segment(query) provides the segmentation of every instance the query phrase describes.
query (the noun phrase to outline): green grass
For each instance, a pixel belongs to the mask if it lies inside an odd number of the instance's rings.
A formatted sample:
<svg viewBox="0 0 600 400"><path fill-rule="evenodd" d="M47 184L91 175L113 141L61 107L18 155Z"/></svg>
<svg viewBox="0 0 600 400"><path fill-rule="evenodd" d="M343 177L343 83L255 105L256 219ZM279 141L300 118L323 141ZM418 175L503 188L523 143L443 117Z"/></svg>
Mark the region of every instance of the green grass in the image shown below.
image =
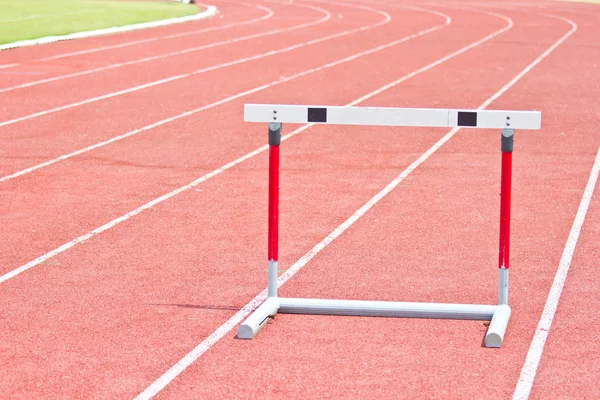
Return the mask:
<svg viewBox="0 0 600 400"><path fill-rule="evenodd" d="M71 33L151 21L176 17L192 15L199 11L198 6L173 2L125 1L103 0L0 0L0 44L8 43L20 40L33 39L46 36L63 35Z"/></svg>

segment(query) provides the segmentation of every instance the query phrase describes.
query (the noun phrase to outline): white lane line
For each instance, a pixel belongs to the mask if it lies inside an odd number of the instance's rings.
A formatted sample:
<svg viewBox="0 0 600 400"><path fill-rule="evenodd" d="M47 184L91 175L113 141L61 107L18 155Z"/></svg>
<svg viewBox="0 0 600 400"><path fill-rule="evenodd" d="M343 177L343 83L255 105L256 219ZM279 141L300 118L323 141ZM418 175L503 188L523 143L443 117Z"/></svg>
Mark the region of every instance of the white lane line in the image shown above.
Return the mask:
<svg viewBox="0 0 600 400"><path fill-rule="evenodd" d="M262 303L267 298L267 289L265 289L191 351L187 354L139 395L135 400L151 399L190 365L228 333ZM456 128L450 131L422 155L381 191L372 198L343 223L290 267L278 280L278 288L284 284L322 250L346 230L386 195L402 182L407 176L460 130ZM521 79L529 71L540 62L568 37L573 32L569 32L562 38L537 58L497 92L485 101L478 109L484 109ZM377 94L373 92L371 96L367 95L361 99L365 100ZM312 125L305 125L299 129L306 129ZM358 100L349 104L356 105Z"/></svg>
<svg viewBox="0 0 600 400"><path fill-rule="evenodd" d="M346 58L304 71L294 75L274 81L269 83L228 97L207 105L177 115L173 117L167 118L146 126L72 152L47 161L0 178L0 183L32 172L59 162L123 139L154 128L228 102L239 98L306 75L347 62L401 43L422 35L429 33L448 25L448 21L446 24L437 26L423 31L415 35L411 35L375 48L355 54ZM358 30L364 31L383 24L388 23L391 18L388 14L366 7L365 9L371 11L375 11L387 17L378 24L366 26L353 30L340 33L287 48L287 51L309 44L352 33ZM269 52L275 54L281 50ZM252 57L259 59L262 55ZM218 67L211 67L210 68L215 69ZM174 78L167 78L171 80Z"/></svg>
<svg viewBox="0 0 600 400"><path fill-rule="evenodd" d="M205 181L266 150L269 146L263 146L209 173L186 185L164 195L104 225L61 246L42 256L35 259L20 267L0 276L0 283L4 282L31 268L36 266L78 244L83 242L96 235L107 230L120 223L138 214L142 211L162 202L182 192L190 189ZM338 65L375 52L391 46L390 42L387 45L379 46L370 50L355 54L355 55L308 70L294 76L277 81L222 100L214 104L220 104L275 85L284 82ZM447 15L437 12L425 11L442 16L446 19L445 23L402 38L391 43L399 44L442 28L449 25L452 20ZM148 129L169 122L175 118L180 118L200 111L202 109L197 109L182 114L176 117L150 125L141 129ZM282 138L284 140L302 131L307 127L302 127ZM130 136L141 130L137 130L126 134ZM114 138L110 140L118 140L121 138Z"/></svg>
<svg viewBox="0 0 600 400"><path fill-rule="evenodd" d="M529 397L546 342L558 305L578 240L598 178L600 167L600 149L599 147L585 190L572 226L556 273L540 319L530 346L513 395L513 400L525 400Z"/></svg>
<svg viewBox="0 0 600 400"><path fill-rule="evenodd" d="M53 77L29 82L0 89L0 93L10 92L19 89L36 86L42 84L48 83L70 78L89 75L94 73L103 72L119 68L143 63L182 55L207 49L265 36L283 32L279 29L269 31L211 43L200 46L193 47L175 51L128 61L76 72L68 74L55 76ZM258 5L256 7L268 13L260 19L265 20L272 17L274 14L272 10L262 6ZM327 19L300 25L293 26L285 29L298 29L324 22L328 19ZM308 8L315 8L308 6L298 6Z"/></svg>
<svg viewBox="0 0 600 400"><path fill-rule="evenodd" d="M217 11L216 6L209 6L205 11L189 16L179 17L135 24L74 33L60 36L50 36L29 40L19 41L0 45L0 51L15 48L45 44L68 40L87 38L91 37L125 32L156 27L160 27L175 24L199 20L216 15Z"/></svg>
<svg viewBox="0 0 600 400"><path fill-rule="evenodd" d="M0 69L10 68L16 66L21 65L17 63L12 63L14 64L10 64L0 65Z"/></svg>
<svg viewBox="0 0 600 400"><path fill-rule="evenodd" d="M228 333L264 301L267 297L267 289L265 289L191 351L187 354L147 388L137 396L135 400L144 400L153 398L182 372ZM278 288L284 284L314 257L347 229L410 174L415 169L456 133L459 129L453 129L422 155L381 191L366 203L349 218L319 243L297 261L283 274L278 279ZM353 106L373 97L395 85L388 84L347 104L347 106ZM514 25L511 19L494 13L509 22L506 27L487 37L487 40L504 32ZM290 133L283 140L287 139L313 126L312 124L307 124ZM476 46L475 43L481 44L487 41L483 39L465 47L463 51L452 53L456 56ZM438 65L441 59L420 69L421 73ZM394 81L396 85L415 75L414 73ZM504 91L508 89L508 85L500 90Z"/></svg>

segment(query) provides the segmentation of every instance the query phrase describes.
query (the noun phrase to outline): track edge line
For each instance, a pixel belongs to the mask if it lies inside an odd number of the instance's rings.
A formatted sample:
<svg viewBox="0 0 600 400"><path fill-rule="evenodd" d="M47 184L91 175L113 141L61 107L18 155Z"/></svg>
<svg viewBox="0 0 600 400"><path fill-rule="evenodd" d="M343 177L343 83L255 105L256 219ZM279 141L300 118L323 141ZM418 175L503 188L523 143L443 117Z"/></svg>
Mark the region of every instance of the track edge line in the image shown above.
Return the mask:
<svg viewBox="0 0 600 400"><path fill-rule="evenodd" d="M206 10L190 16L179 17L147 22L133 24L121 26L87 31L77 32L65 35L55 36L48 36L35 39L23 40L0 45L0 51L18 48L52 43L69 40L86 38L111 34L164 26L193 21L208 18L214 16L218 13L217 7L213 5L208 5Z"/></svg>

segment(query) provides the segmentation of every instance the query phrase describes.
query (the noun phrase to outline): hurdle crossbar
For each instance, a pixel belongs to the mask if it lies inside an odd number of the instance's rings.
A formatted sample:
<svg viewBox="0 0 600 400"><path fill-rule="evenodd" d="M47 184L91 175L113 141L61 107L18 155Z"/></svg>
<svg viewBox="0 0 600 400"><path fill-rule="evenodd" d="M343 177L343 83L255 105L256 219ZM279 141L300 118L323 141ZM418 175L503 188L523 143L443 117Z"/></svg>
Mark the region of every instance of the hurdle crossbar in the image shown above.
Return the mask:
<svg viewBox="0 0 600 400"><path fill-rule="evenodd" d="M268 298L238 328L237 337L243 339L252 339L266 324L269 319L278 313L413 318L434 318L491 321L485 336L485 347L499 348L502 343L511 313L508 303L508 282L510 235L510 206L513 144L515 129L537 130L541 128L541 113L536 111L470 110L446 109L421 109L378 107L356 107L289 105L245 104L244 121L268 123L269 163L268 248ZM279 166L282 123L303 123L380 126L471 128L490 128L501 129L501 142L502 162L501 169L498 304L494 305L398 302L354 300L280 298L277 293L278 263L279 175Z"/></svg>
<svg viewBox="0 0 600 400"><path fill-rule="evenodd" d="M468 110L373 107L315 106L246 104L244 111L244 118L246 122L314 123L346 125L416 127L439 127L484 128L540 129L541 121L541 113L537 111Z"/></svg>

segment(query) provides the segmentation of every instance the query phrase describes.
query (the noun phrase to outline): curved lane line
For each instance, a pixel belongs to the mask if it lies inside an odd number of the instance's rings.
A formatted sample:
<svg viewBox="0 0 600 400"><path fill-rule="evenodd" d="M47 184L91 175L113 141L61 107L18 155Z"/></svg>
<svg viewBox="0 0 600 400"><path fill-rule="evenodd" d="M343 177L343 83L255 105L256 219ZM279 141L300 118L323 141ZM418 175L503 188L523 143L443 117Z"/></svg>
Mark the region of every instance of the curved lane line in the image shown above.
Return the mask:
<svg viewBox="0 0 600 400"><path fill-rule="evenodd" d="M116 27L112 27L87 31L78 32L59 36L48 36L35 39L19 41L0 45L0 51L17 48L53 43L62 41L87 38L106 35L110 34L127 32L149 28L160 27L181 23L195 21L216 15L217 11L216 7L211 5L205 10L193 15L133 24Z"/></svg>

